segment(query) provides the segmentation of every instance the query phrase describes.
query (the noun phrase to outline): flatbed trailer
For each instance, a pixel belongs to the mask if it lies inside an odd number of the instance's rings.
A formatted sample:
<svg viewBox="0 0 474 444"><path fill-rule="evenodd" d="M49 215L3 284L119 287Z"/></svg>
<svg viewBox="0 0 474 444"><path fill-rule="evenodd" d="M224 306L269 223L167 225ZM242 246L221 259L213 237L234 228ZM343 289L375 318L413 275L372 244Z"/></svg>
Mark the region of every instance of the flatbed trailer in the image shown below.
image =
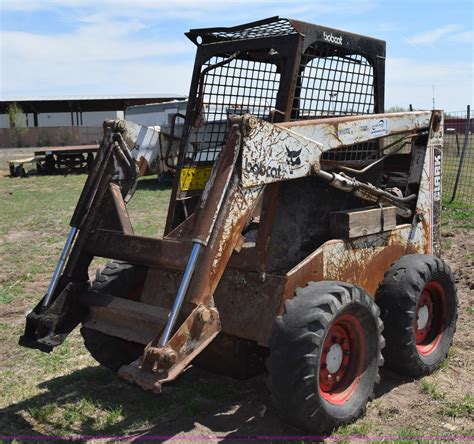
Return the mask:
<svg viewBox="0 0 474 444"><path fill-rule="evenodd" d="M92 165L94 158L94 154L97 153L99 146L95 144L89 145L66 146L44 147L34 151L34 155L30 157L17 159L13 159L9 161L9 168L11 176L26 176L26 172L24 165L28 163L32 164L36 162L36 169L39 174L50 174L61 171L67 171L89 169Z"/></svg>
<svg viewBox="0 0 474 444"><path fill-rule="evenodd" d="M66 169L69 171L76 169L90 169L93 163L94 155L98 150L99 146L96 144L91 145L66 146L54 147L45 147L34 152L34 156L38 159L36 163L37 172L48 174L53 173L59 170Z"/></svg>

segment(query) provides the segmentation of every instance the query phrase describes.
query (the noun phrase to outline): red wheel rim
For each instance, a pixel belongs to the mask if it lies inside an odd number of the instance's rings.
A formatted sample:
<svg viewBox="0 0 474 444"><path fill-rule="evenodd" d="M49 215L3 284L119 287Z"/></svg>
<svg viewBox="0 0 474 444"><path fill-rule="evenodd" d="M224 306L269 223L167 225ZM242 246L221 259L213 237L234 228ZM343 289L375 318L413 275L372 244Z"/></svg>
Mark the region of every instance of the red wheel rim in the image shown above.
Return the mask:
<svg viewBox="0 0 474 444"><path fill-rule="evenodd" d="M364 330L359 320L352 314L344 314L335 320L328 330L323 346L320 360L319 379L319 390L322 397L330 403L339 405L348 401L356 390L361 378L363 372L366 352L366 348Z"/></svg>
<svg viewBox="0 0 474 444"><path fill-rule="evenodd" d="M418 300L415 316L414 327L416 346L418 353L425 356L431 354L438 346L444 333L446 318L446 298L444 289L442 285L435 281L430 281L424 288Z"/></svg>

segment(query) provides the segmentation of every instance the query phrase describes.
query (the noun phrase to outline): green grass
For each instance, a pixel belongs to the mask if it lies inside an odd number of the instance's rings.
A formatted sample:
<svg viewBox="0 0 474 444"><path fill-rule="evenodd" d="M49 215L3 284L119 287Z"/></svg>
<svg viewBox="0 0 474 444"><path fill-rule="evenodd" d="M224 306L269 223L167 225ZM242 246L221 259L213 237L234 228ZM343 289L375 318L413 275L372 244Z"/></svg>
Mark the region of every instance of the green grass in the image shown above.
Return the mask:
<svg viewBox="0 0 474 444"><path fill-rule="evenodd" d="M86 177L82 175L59 176L32 176L27 179L0 177L0 309L15 316L0 318L0 350L2 361L0 368L0 429L3 434L39 434L59 435L70 434L121 435L150 428L160 423L178 419L192 424L192 418L239 400L242 396L240 383L212 376L187 380L178 386L166 387L166 391L159 397L122 381L106 369L99 367L85 348L77 330L66 339L65 343L48 354L17 346L18 340L24 329L24 312L34 306L45 292L68 231L68 224ZM136 234L160 236L163 232L171 189L160 186L154 178L140 179L137 191L128 208ZM90 271L105 262L97 258L91 265Z"/></svg>
<svg viewBox="0 0 474 444"><path fill-rule="evenodd" d="M459 403L451 403L443 407L443 413L451 417L455 418L461 416L468 416L474 414L474 397L470 395L466 395Z"/></svg>
<svg viewBox="0 0 474 444"><path fill-rule="evenodd" d="M177 383L166 386L164 393L159 397L119 380L110 372L98 366L84 347L78 331L71 334L62 346L47 354L18 346L17 341L23 330L24 313L35 305L44 293L68 232L68 223L85 180L86 175L52 176L32 176L25 179L0 177L0 309L4 314L0 318L0 427L3 434L117 434L121 435L149 429L158 424L181 421L181 431L191 427L196 416L228 410L236 404L245 402L246 395L241 382L199 373L197 377L187 379L186 373ZM164 227L170 190L159 186L153 178L141 180L136 194L128 207L131 219L137 234L160 236ZM431 397L438 395L446 416L455 417L472 414L472 399L465 398L458 406L444 401L438 388L427 380L423 391ZM458 225L471 224L474 209L458 203L446 204L445 216ZM357 423L341 427L336 433L344 441L351 435L366 435L373 432L369 421L362 417ZM95 260L89 269L102 265L105 260ZM402 440L408 432L402 430L398 434Z"/></svg>
<svg viewBox="0 0 474 444"><path fill-rule="evenodd" d="M449 200L443 200L443 215L446 221L451 221L463 223L470 223L474 218L474 205L469 205L458 201L452 202L447 201Z"/></svg>
<svg viewBox="0 0 474 444"><path fill-rule="evenodd" d="M442 174L443 178L443 193L446 199L450 200L452 196L460 159L457 155L455 135L445 134L443 156ZM468 143L470 144L467 149L464 159L457 191L455 201L462 204L474 204L474 199L472 193L474 186L474 177L473 170L474 159L473 155L474 151L474 140L471 135ZM460 134L459 141L462 148L464 136Z"/></svg>
<svg viewBox="0 0 474 444"><path fill-rule="evenodd" d="M66 176L31 176L25 179L4 177L0 177L0 236L2 240L0 247L0 257L5 258L1 263L0 278L0 304L10 304L13 300L23 299L29 301L37 300L41 294L35 288L38 281L43 280L42 288L53 271L69 229L69 221L86 178L86 175L70 175ZM140 181L138 189L128 208L137 234L159 236L163 233L170 190L159 186L155 179L144 178ZM105 261L96 261L91 267L92 271L96 265L101 265Z"/></svg>
<svg viewBox="0 0 474 444"><path fill-rule="evenodd" d="M334 438L336 438L338 443L344 444L350 442L350 436L364 436L368 434L370 430L370 425L368 421L363 419L351 424L347 424L343 425L336 430Z"/></svg>
<svg viewBox="0 0 474 444"><path fill-rule="evenodd" d="M426 377L421 379L421 384L420 382L421 390L435 400L440 401L445 401L446 399L446 394L440 391L437 386L435 382L430 382Z"/></svg>

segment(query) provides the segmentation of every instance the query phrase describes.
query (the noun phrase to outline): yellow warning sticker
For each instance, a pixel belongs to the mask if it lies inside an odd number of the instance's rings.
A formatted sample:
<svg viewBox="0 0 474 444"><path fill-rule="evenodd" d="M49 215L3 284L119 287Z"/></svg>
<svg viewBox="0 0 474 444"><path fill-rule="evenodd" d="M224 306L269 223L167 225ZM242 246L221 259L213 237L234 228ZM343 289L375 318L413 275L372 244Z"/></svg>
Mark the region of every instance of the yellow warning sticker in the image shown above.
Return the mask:
<svg viewBox="0 0 474 444"><path fill-rule="evenodd" d="M212 166L208 166L204 167L186 167L182 168L180 178L180 189L183 191L204 189L207 182L210 176Z"/></svg>

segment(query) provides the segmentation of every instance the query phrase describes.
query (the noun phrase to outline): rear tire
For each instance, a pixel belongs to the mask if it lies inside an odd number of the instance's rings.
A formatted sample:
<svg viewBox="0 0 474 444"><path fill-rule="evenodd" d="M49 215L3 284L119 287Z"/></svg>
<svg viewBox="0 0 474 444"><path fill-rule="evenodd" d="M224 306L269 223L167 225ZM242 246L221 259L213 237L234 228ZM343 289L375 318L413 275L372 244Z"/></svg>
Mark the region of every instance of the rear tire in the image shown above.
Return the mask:
<svg viewBox="0 0 474 444"><path fill-rule="evenodd" d="M144 345L105 334L96 330L88 328L83 326L80 331L86 347L90 353L99 363L115 372L122 366L130 363L135 360L143 353ZM136 301L140 299L147 271L146 267L141 267L122 262L111 261L104 269L97 273L96 279L92 285L92 289L113 296Z"/></svg>
<svg viewBox="0 0 474 444"><path fill-rule="evenodd" d="M381 310L381 315L385 326L384 335L386 339L386 347L384 351L386 366L397 373L408 376L417 377L431 373L437 368L446 357L452 342L456 326L458 301L456 287L451 269L444 261L434 256L418 254L404 256L394 263L387 273L376 294L376 300Z"/></svg>
<svg viewBox="0 0 474 444"><path fill-rule="evenodd" d="M316 283L311 282L304 288L297 289L295 297L285 302L285 313L277 318L270 344L270 356L267 362L269 373L269 385L275 407L284 420L303 429L319 434L328 433L342 424L356 419L364 413L367 401L373 397L374 384L379 382L379 367L383 362L381 352L384 342L382 335L383 324L379 318L379 310L369 295L361 288L341 282L325 281Z"/></svg>

